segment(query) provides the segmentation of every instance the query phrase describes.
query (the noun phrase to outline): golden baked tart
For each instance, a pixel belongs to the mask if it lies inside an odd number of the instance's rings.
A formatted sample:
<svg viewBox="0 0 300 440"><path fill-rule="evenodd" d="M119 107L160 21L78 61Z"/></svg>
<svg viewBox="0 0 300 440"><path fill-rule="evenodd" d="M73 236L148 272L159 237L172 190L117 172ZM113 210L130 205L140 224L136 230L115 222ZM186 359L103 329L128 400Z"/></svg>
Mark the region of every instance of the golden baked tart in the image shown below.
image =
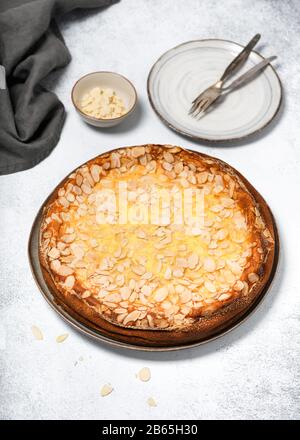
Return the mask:
<svg viewBox="0 0 300 440"><path fill-rule="evenodd" d="M136 344L162 346L199 341L218 332L236 321L251 308L268 284L275 264L276 232L270 211L260 195L238 172L220 160L175 146L144 145L117 149L99 156L76 169L55 190L45 204L40 234L40 259L46 281L55 293L70 309L107 335L121 341L133 340Z"/></svg>

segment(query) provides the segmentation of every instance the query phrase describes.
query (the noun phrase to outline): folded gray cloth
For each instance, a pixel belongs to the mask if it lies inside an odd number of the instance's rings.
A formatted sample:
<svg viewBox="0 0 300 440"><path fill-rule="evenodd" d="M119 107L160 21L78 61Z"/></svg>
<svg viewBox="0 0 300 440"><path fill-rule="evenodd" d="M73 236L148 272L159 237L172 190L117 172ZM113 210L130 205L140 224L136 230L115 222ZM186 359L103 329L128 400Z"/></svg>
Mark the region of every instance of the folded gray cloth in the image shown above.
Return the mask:
<svg viewBox="0 0 300 440"><path fill-rule="evenodd" d="M65 118L64 107L54 94L42 87L41 82L50 72L67 64L71 58L57 27L54 20L55 16L63 14L77 8L105 7L119 0L0 0L0 65L4 66L6 73L6 89L0 89L0 174L7 174L31 168L47 157L58 142Z"/></svg>

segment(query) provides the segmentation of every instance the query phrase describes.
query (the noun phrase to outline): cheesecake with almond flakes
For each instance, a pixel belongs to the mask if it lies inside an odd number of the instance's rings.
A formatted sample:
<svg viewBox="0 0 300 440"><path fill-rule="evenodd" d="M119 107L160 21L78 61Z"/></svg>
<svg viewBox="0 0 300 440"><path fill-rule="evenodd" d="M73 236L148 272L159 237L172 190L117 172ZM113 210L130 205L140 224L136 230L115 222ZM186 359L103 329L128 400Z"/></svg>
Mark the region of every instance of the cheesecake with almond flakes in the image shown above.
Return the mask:
<svg viewBox="0 0 300 440"><path fill-rule="evenodd" d="M220 160L175 146L149 145L120 148L98 156L75 170L53 192L44 207L40 236L40 259L46 280L65 303L78 314L123 341L131 334L140 343L163 345L195 341L217 332L236 320L251 307L268 283L275 259L275 231L271 213L262 198L240 173Z"/></svg>

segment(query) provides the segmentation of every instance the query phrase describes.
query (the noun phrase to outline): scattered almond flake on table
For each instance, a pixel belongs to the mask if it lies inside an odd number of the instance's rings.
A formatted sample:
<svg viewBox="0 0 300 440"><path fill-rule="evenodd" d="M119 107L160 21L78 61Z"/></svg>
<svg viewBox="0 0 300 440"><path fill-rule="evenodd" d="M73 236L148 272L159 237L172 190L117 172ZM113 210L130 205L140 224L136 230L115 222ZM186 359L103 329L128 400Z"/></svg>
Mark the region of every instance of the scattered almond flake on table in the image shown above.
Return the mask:
<svg viewBox="0 0 300 440"><path fill-rule="evenodd" d="M36 326L34 324L31 328L33 336L34 336L36 340L42 340L44 339L42 331Z"/></svg>
<svg viewBox="0 0 300 440"><path fill-rule="evenodd" d="M102 387L101 392L101 396L103 397L107 396L112 393L113 389L113 388L110 384L106 384Z"/></svg>
<svg viewBox="0 0 300 440"><path fill-rule="evenodd" d="M61 343L63 342L68 338L69 334L64 334L57 336L56 341L57 343Z"/></svg>
<svg viewBox="0 0 300 440"><path fill-rule="evenodd" d="M151 373L149 368L147 367L143 367L139 372L137 376L141 381L145 382L149 381L151 377Z"/></svg>
<svg viewBox="0 0 300 440"><path fill-rule="evenodd" d="M147 401L148 405L151 407L156 407L157 405L156 401L153 399L155 398L149 397Z"/></svg>

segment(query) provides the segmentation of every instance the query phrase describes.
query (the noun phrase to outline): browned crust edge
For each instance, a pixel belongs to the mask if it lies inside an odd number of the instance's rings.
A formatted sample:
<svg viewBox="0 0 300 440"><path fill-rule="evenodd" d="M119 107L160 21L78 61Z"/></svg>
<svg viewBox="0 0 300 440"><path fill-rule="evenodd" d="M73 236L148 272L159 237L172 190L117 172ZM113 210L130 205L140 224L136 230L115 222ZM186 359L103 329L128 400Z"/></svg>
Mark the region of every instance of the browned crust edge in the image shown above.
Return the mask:
<svg viewBox="0 0 300 440"><path fill-rule="evenodd" d="M278 233L273 216L269 207L263 198L243 175L223 161L199 152L188 150L187 151L203 158L215 161L225 170L236 175L253 197L259 208L266 225L269 230L274 241L274 245L270 247L263 268L261 279L253 288L247 296L238 298L208 317L202 317L195 323L184 329L172 330L157 330L125 328L114 324L103 318L99 314L73 295L65 294L56 287L48 268L39 250L42 271L44 279L52 294L59 304L66 307L71 315L77 320L83 319L86 324L106 337L120 342L149 347L162 347L175 346L199 342L206 339L217 335L225 329L234 325L251 309L265 292L273 278L277 265L279 245ZM56 197L58 189L68 180L69 175L61 181L47 199L42 206L43 213ZM92 162L98 157L105 157L115 150L111 150L86 162L88 164ZM163 145L153 144L157 147L164 147Z"/></svg>

